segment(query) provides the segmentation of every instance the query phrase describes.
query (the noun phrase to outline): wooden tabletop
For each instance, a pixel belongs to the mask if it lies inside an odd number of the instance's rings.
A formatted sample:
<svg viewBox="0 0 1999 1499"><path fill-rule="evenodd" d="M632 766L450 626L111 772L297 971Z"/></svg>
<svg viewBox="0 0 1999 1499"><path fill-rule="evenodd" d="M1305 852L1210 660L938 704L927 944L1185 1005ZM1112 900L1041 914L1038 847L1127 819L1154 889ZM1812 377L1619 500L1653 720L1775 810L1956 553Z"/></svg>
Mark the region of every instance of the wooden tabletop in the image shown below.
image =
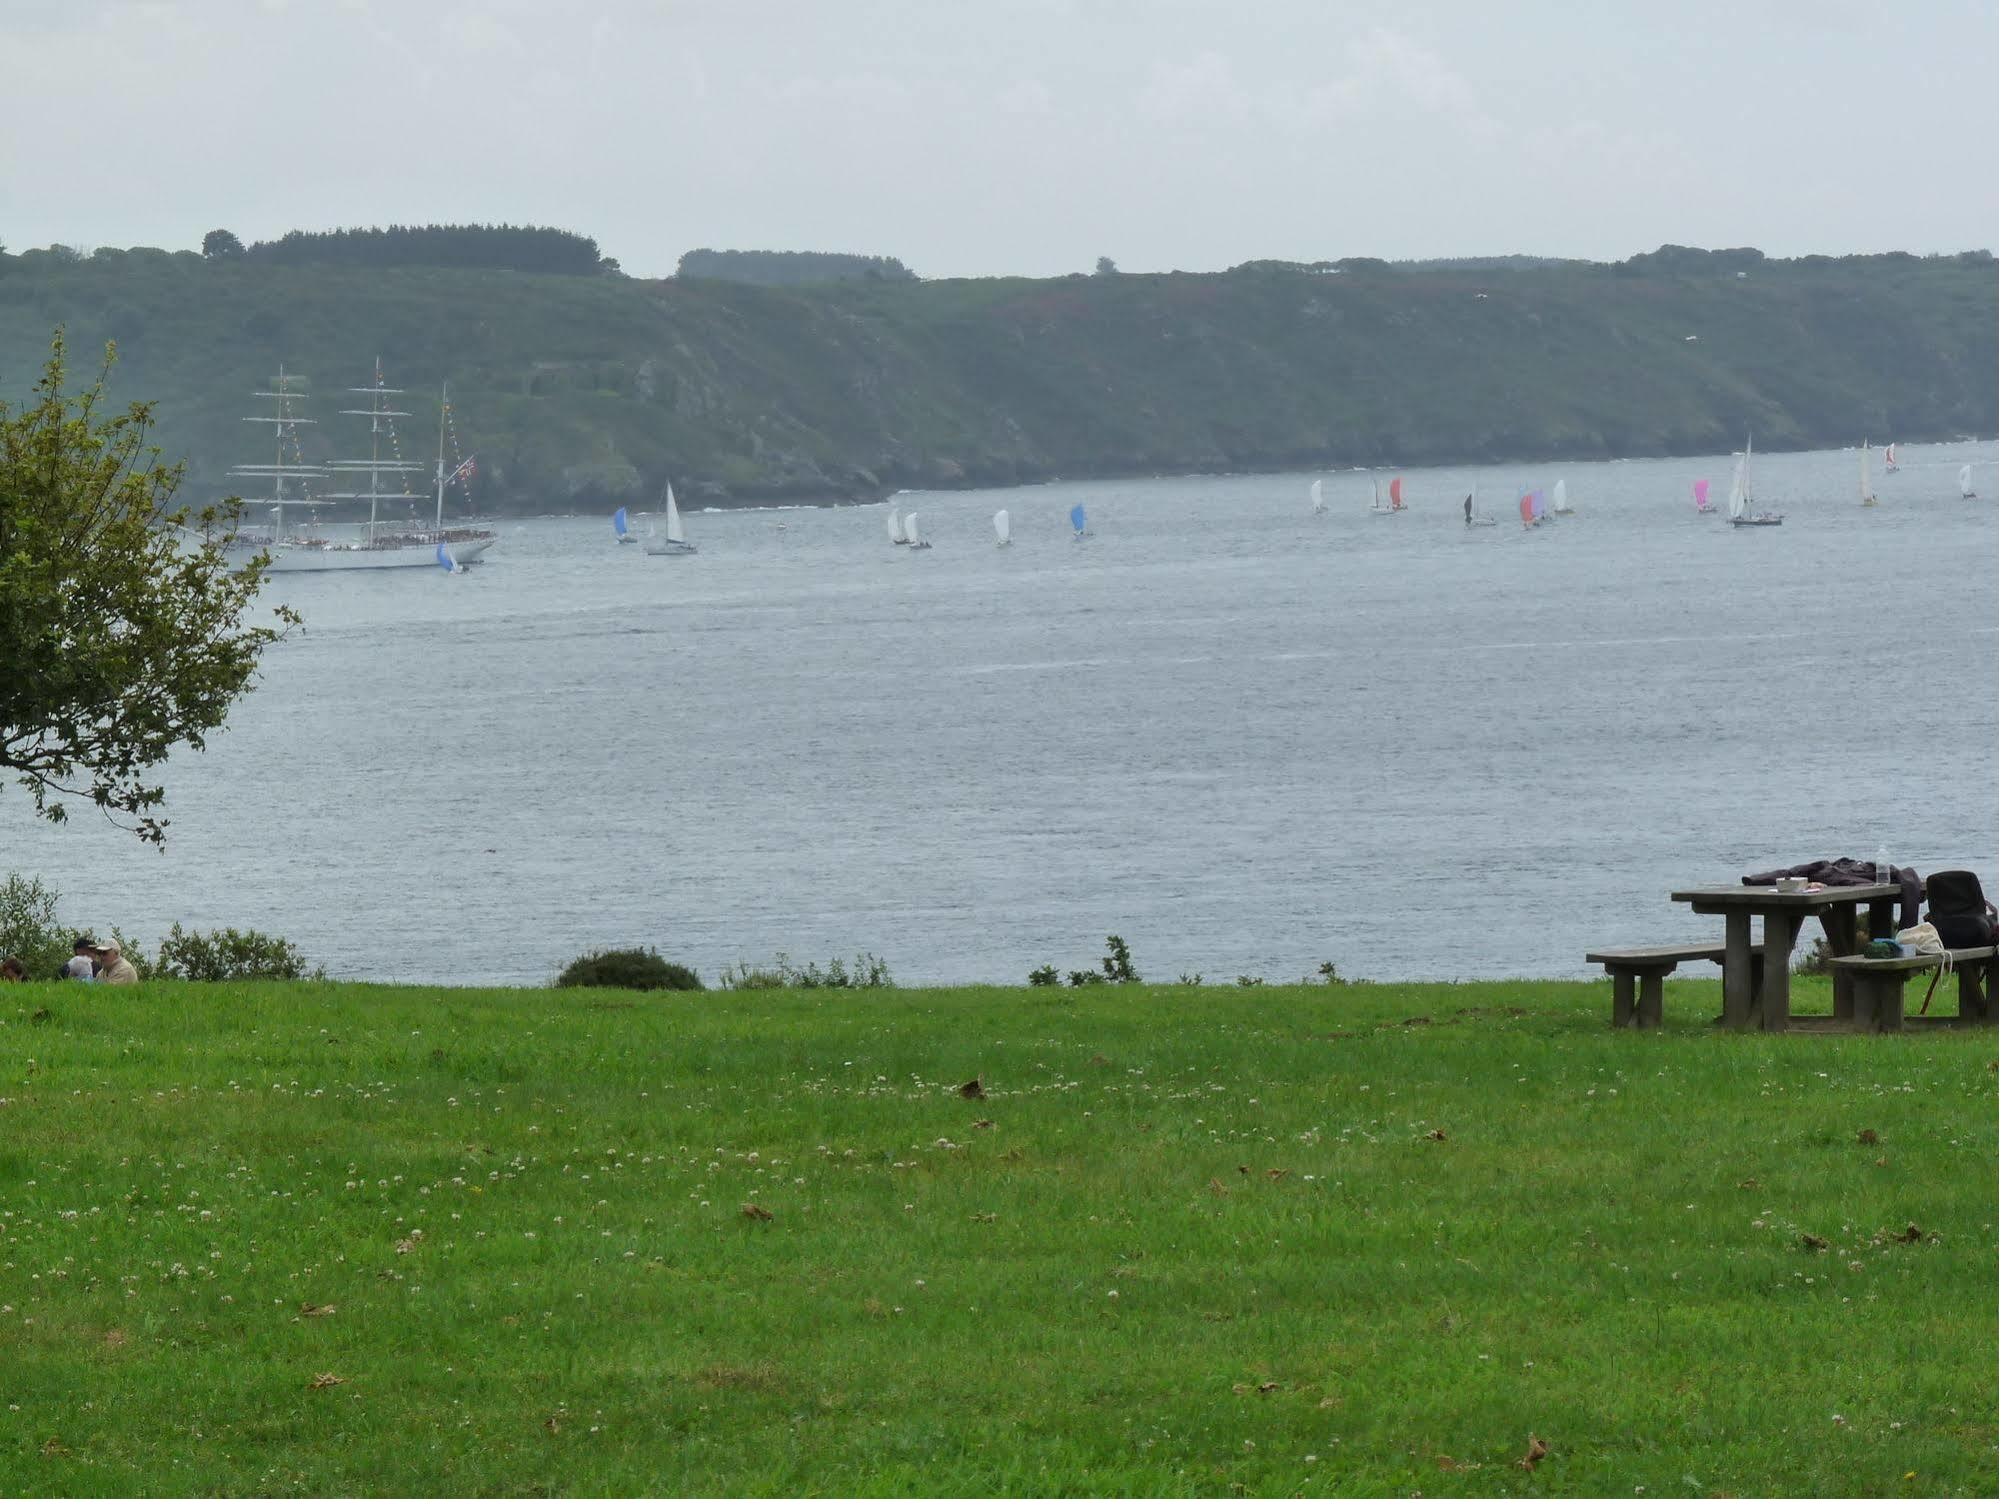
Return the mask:
<svg viewBox="0 0 1999 1499"><path fill-rule="evenodd" d="M1898 884L1878 884L1858 886L1829 886L1821 889L1788 893L1780 891L1773 885L1735 885L1673 891L1671 895L1673 901L1705 906L1812 908L1849 903L1861 903L1901 898L1902 890Z"/></svg>

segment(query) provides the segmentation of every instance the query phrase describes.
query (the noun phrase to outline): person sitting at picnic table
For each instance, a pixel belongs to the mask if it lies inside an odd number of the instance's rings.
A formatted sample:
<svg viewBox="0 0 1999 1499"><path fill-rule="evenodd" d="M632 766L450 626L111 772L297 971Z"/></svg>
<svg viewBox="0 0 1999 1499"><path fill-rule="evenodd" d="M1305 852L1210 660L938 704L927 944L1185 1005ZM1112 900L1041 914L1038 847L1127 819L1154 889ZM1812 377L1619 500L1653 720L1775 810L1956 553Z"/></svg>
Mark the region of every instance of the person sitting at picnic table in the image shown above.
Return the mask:
<svg viewBox="0 0 1999 1499"><path fill-rule="evenodd" d="M129 985L138 983L138 975L133 965L123 957L118 943L114 938L96 946L95 953L98 963L97 982L109 984Z"/></svg>
<svg viewBox="0 0 1999 1499"><path fill-rule="evenodd" d="M75 980L83 982L94 982L95 967L92 959L87 955L80 953L71 958L57 971L56 978L60 980Z"/></svg>

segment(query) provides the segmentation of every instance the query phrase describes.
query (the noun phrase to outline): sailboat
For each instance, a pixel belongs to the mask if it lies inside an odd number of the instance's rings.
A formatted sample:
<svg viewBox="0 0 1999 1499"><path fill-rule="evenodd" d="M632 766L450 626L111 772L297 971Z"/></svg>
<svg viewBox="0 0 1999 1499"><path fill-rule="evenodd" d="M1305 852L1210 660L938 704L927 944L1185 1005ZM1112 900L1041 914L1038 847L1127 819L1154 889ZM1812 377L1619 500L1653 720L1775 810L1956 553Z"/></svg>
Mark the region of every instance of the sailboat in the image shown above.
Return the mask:
<svg viewBox="0 0 1999 1499"><path fill-rule="evenodd" d="M639 538L631 529L627 507L621 506L613 513L612 523L617 545L633 545L638 543Z"/></svg>
<svg viewBox="0 0 1999 1499"><path fill-rule="evenodd" d="M1695 481L1693 485L1693 497L1698 514L1707 515L1719 513L1718 509L1711 504L1709 498L1710 481L1704 478Z"/></svg>
<svg viewBox="0 0 1999 1499"><path fill-rule="evenodd" d="M1327 508L1323 494L1323 479L1315 479L1310 486L1310 494L1313 514L1326 514Z"/></svg>
<svg viewBox="0 0 1999 1499"><path fill-rule="evenodd" d="M931 544L921 539L918 529L916 512L912 512L903 518L903 527L907 545L914 551L931 549Z"/></svg>
<svg viewBox="0 0 1999 1499"><path fill-rule="evenodd" d="M1010 528L1010 516L1008 510L1002 508L993 515L993 524L996 536L996 545L1003 548L1009 546L1011 541Z"/></svg>
<svg viewBox="0 0 1999 1499"><path fill-rule="evenodd" d="M1476 486L1475 480L1471 489L1467 494L1463 504L1464 522L1467 528L1496 526L1496 521L1491 517L1480 514L1475 510Z"/></svg>
<svg viewBox="0 0 1999 1499"><path fill-rule="evenodd" d="M1392 512L1389 506L1384 504L1382 498L1379 478L1372 478L1373 495L1370 507L1370 514L1388 514Z"/></svg>
<svg viewBox="0 0 1999 1499"><path fill-rule="evenodd" d="M910 538L905 532L903 522L898 507L891 503L887 518L887 531L889 539L893 545L909 545Z"/></svg>
<svg viewBox="0 0 1999 1499"><path fill-rule="evenodd" d="M289 399L279 400L280 464L254 466L278 479L279 495L273 510L274 523L270 567L273 572L316 572L438 566L438 548L458 567L477 561L498 537L493 531L468 527L446 530L442 519L446 485L467 479L475 468L469 457L447 475L444 466L445 438L451 414L447 390L441 399L434 527L426 532L414 518L384 518L384 502L415 507L407 475L423 472L428 465L404 459L394 418L411 414L394 408L392 398L405 392L385 386L379 359L371 386L350 388L350 393L369 396L370 407L343 409L342 414L369 418L369 457L337 460L316 471L320 476L341 476L355 486L348 491L284 496L282 471L302 472L300 464L283 464L284 432L303 420L289 415ZM287 504L315 506L334 502L363 500L369 503L367 530L360 540L333 539L313 532L285 534L282 514ZM385 475L398 486L392 491L384 488ZM287 383L281 371L280 392ZM296 458L295 435L290 446Z"/></svg>
<svg viewBox="0 0 1999 1499"><path fill-rule="evenodd" d="M1868 442L1864 439L1859 457L1860 485L1860 502L1863 507L1873 507L1878 503L1871 482L1871 450Z"/></svg>
<svg viewBox="0 0 1999 1499"><path fill-rule="evenodd" d="M665 537L659 538L649 535L645 547L646 554L652 556L682 556L695 554L698 549L686 539L681 519L670 482L666 486Z"/></svg>
<svg viewBox="0 0 1999 1499"><path fill-rule="evenodd" d="M1565 479L1558 479L1554 486L1551 513L1555 515L1571 515L1575 513L1568 501Z"/></svg>
<svg viewBox="0 0 1999 1499"><path fill-rule="evenodd" d="M1087 529L1085 507L1080 502L1072 506L1069 516L1071 522L1073 539L1078 542L1093 534Z"/></svg>
<svg viewBox="0 0 1999 1499"><path fill-rule="evenodd" d="M1399 513L1405 508L1402 493L1402 478L1398 476L1392 480L1389 488L1390 500L1390 509L1392 513Z"/></svg>
<svg viewBox="0 0 1999 1499"><path fill-rule="evenodd" d="M1737 527L1779 525L1784 520L1781 513L1759 512L1754 509L1750 491L1748 464L1753 455L1753 437L1747 443L1744 451L1736 455L1736 464L1732 478L1729 501L1729 515L1732 525Z"/></svg>
<svg viewBox="0 0 1999 1499"><path fill-rule="evenodd" d="M1534 504L1535 492L1523 491L1519 498L1518 505L1521 522L1524 528L1531 528L1537 523Z"/></svg>
<svg viewBox="0 0 1999 1499"><path fill-rule="evenodd" d="M1898 471L1898 462L1895 443L1889 443L1884 450L1884 472L1893 473Z"/></svg>
<svg viewBox="0 0 1999 1499"><path fill-rule="evenodd" d="M1972 471L1970 463L1960 468L1959 478L1960 494L1963 499L1973 499L1978 498L1972 486Z"/></svg>

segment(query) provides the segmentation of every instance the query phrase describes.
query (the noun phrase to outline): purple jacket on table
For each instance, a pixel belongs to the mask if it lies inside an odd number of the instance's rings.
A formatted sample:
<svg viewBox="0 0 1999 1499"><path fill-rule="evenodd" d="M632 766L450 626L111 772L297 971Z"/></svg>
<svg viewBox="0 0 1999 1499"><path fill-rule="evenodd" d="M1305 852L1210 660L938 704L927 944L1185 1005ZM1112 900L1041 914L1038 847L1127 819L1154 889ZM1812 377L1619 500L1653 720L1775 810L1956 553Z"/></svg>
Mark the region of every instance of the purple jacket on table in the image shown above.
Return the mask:
<svg viewBox="0 0 1999 1499"><path fill-rule="evenodd" d="M1828 886L1855 886L1876 884L1873 861L1848 858L1836 858L1813 861L1782 869L1742 877L1742 884L1755 886L1774 885L1781 878L1799 877ZM1900 917L1897 930L1917 925L1923 892L1922 878L1912 868L1892 867L1893 880L1900 888Z"/></svg>

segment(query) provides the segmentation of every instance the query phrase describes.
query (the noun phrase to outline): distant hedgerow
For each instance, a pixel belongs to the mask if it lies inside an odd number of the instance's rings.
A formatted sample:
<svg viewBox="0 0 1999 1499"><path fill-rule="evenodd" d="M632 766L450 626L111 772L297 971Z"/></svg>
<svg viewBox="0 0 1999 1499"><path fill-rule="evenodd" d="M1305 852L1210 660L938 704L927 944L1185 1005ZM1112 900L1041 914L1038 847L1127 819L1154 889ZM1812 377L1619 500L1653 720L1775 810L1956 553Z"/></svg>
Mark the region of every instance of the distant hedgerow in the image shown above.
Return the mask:
<svg viewBox="0 0 1999 1499"><path fill-rule="evenodd" d="M698 991L705 987L694 969L663 959L654 948L595 951L573 960L556 978L554 987L580 987L646 990Z"/></svg>

